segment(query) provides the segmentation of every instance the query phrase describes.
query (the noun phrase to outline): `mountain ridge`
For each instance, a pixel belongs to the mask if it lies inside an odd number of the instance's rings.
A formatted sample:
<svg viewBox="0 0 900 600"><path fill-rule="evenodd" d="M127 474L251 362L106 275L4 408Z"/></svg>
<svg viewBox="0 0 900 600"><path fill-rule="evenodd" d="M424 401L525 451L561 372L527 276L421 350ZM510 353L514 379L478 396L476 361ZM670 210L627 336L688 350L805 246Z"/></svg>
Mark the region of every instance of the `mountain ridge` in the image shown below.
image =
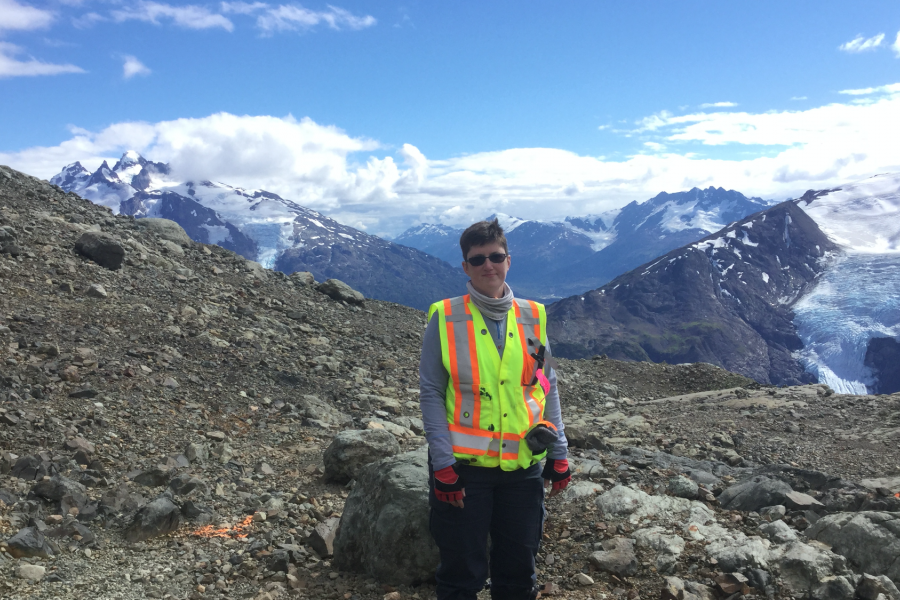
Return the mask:
<svg viewBox="0 0 900 600"><path fill-rule="evenodd" d="M442 261L419 250L404 247L342 224L322 214L265 190L250 190L210 181L173 181L169 165L146 160L136 152L128 151L110 168L105 160L94 173L89 173L78 161L67 166L50 181L65 190L79 194L118 213L137 217L159 217L174 220L182 226L195 241L218 244L269 268L274 267L288 272L309 270L317 280L338 278L369 297L391 301L423 309L441 298L457 295L467 279L461 272Z"/></svg>
<svg viewBox="0 0 900 600"><path fill-rule="evenodd" d="M620 209L601 214L566 218L562 221L527 220L495 213L505 229L514 262L507 279L517 294L549 302L597 287L619 275L675 248L708 235L730 223L769 206L768 202L758 198L749 198L736 191L711 186L706 189L694 188L684 192L662 193L642 203L634 201ZM460 262L458 239L463 230L441 225L423 224L407 230L393 239L399 243L418 248L456 265Z"/></svg>

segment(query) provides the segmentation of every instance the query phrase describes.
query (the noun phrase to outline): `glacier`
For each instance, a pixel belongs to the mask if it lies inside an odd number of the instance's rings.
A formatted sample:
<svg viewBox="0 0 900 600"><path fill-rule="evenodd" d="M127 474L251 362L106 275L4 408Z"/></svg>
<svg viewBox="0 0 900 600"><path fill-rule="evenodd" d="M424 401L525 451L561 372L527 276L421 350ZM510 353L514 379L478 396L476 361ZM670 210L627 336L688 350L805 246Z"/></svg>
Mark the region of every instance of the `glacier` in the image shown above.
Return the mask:
<svg viewBox="0 0 900 600"><path fill-rule="evenodd" d="M793 354L807 370L817 376L820 383L826 383L838 393L865 395L874 383L871 372L864 364L868 341L874 337L900 337L900 255L894 254L839 255L831 268L823 274L813 291L803 297L794 305L795 324L805 348Z"/></svg>

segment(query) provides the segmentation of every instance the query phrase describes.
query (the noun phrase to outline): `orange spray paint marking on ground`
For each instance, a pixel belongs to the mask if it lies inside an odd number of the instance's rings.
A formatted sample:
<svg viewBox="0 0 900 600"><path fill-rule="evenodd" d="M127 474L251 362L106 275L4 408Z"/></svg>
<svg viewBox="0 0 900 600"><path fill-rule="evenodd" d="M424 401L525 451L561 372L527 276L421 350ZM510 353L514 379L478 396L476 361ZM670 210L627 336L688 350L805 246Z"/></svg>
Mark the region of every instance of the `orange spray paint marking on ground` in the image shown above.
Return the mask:
<svg viewBox="0 0 900 600"><path fill-rule="evenodd" d="M189 535L198 537L217 538L227 538L242 539L248 537L248 531L252 524L253 515L249 515L244 520L230 528L222 528L212 525L208 525L189 532Z"/></svg>

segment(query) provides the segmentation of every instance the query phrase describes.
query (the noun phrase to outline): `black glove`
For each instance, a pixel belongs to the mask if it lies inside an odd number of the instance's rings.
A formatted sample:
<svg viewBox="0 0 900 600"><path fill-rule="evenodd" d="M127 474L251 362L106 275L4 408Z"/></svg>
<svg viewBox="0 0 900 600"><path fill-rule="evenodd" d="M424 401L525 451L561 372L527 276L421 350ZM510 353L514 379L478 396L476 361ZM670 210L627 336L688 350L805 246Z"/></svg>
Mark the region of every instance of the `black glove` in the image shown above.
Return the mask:
<svg viewBox="0 0 900 600"><path fill-rule="evenodd" d="M539 454L545 450L550 445L558 440L558 433L554 430L542 424L538 424L526 434L525 439L527 445L532 454Z"/></svg>
<svg viewBox="0 0 900 600"><path fill-rule="evenodd" d="M552 491L561 490L565 488L571 480L571 473L567 459L554 459L548 458L542 473L542 478L552 482Z"/></svg>
<svg viewBox="0 0 900 600"><path fill-rule="evenodd" d="M463 499L463 490L465 483L462 477L456 471L455 464L434 472L434 493L438 500L449 503Z"/></svg>

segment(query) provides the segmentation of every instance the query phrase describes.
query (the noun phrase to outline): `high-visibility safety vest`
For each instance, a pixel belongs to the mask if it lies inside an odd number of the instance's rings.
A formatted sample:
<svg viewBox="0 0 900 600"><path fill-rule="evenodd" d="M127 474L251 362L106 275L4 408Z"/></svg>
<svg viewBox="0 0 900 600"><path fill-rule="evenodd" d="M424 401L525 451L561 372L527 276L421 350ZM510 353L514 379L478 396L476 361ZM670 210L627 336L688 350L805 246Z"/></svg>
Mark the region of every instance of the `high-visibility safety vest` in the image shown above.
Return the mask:
<svg viewBox="0 0 900 600"><path fill-rule="evenodd" d="M531 466L545 455L546 451L533 455L524 438L528 431L540 423L556 430L552 424L543 420L545 392L535 377L539 363L530 355L546 344L546 313L543 305L532 301L516 299L507 314L506 336L502 360L482 315L468 294L432 304L427 315L430 322L434 312L438 314L443 365L450 375L446 391L447 417L453 452L456 459L476 466L498 467L508 472ZM544 365L545 372L549 372L549 366Z"/></svg>

